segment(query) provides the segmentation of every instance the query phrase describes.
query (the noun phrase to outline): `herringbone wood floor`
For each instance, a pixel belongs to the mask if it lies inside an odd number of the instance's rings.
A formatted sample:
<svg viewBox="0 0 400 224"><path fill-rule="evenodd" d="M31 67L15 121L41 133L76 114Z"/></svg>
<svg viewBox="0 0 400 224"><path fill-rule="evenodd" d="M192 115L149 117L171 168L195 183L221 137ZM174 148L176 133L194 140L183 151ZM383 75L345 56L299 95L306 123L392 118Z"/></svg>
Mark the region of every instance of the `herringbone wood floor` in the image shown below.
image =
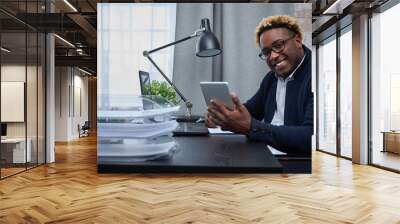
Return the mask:
<svg viewBox="0 0 400 224"><path fill-rule="evenodd" d="M175 223L328 223L400 223L400 175L368 166L352 165L350 161L336 158L316 151L313 155L313 175L307 175L219 175L174 175L96 174L96 141L93 136L79 141L56 145L56 163L40 167L7 179L0 181L0 223Z"/></svg>

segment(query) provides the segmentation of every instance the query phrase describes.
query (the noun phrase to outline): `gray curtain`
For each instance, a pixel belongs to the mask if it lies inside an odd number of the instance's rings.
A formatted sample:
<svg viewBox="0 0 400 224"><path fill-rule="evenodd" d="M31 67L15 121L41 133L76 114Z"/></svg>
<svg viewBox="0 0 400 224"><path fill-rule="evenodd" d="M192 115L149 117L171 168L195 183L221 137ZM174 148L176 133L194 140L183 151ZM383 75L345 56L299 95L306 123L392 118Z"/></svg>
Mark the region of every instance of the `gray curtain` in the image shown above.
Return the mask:
<svg viewBox="0 0 400 224"><path fill-rule="evenodd" d="M196 40L193 39L175 46L174 51L173 81L182 92L193 104L193 114L203 115L206 110L206 105L199 84L202 81L225 81L229 82L230 90L236 93L241 99L243 103L252 96L258 89L262 79L269 70L265 62L258 58L259 49L256 46L254 33L256 27L263 17L282 14L289 15L296 17L305 32L305 38L304 42L306 46L311 47L311 4L307 3L288 4L254 3L177 3L176 28L176 39L182 38L192 34L194 30L199 29L201 18L209 18L213 30L220 42L222 49L222 54L211 58L200 58L195 56L195 52ZM186 109L182 103L182 114Z"/></svg>

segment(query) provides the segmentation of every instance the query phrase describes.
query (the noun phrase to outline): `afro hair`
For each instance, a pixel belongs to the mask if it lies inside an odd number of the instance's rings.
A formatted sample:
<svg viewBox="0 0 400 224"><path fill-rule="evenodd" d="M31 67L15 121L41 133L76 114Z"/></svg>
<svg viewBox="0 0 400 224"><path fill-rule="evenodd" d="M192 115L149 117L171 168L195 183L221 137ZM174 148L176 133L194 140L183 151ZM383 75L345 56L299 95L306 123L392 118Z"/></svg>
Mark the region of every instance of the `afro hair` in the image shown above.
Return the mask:
<svg viewBox="0 0 400 224"><path fill-rule="evenodd" d="M263 32L270 29L277 28L285 28L291 31L300 36L301 40L303 40L303 36L304 36L302 28L300 26L295 18L285 15L275 15L277 16L272 16L264 18L261 21L256 28L255 32L256 36L256 44L259 48L260 46L260 37Z"/></svg>

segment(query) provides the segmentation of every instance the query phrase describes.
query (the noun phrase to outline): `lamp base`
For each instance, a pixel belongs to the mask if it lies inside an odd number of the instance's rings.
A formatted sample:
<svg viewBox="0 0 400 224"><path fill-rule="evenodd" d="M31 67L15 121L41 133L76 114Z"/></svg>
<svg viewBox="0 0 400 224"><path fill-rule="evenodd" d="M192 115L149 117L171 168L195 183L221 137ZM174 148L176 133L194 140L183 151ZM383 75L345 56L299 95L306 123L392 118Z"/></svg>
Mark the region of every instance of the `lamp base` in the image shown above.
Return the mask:
<svg viewBox="0 0 400 224"><path fill-rule="evenodd" d="M204 123L204 116L196 115L174 115L173 118L174 119L178 122L195 123Z"/></svg>

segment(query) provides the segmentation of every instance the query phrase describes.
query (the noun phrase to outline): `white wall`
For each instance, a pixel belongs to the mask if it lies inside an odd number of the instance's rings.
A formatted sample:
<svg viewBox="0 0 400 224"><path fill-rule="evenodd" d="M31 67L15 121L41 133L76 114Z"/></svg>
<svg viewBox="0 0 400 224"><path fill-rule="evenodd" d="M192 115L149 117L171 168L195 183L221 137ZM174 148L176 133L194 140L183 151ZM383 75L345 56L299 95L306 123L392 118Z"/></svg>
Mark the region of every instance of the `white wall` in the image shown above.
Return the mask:
<svg viewBox="0 0 400 224"><path fill-rule="evenodd" d="M44 138L45 132L44 128L45 124L43 109L44 111L44 82L43 80L44 76L41 66L34 66L17 63L9 64L6 63L1 66L1 82L21 82L25 83L24 89L18 93L23 94L27 91L22 103L23 105L18 108L12 108L2 103L2 114L7 113L22 113L22 121L14 122L5 122L7 125L7 137L12 138L24 138L26 135L29 140L32 159L34 163L38 157L40 163L44 163L44 155L45 145ZM5 89L2 89L2 94L10 94L10 92L4 92ZM9 97L6 95L2 95L2 99ZM20 110L18 111L12 111L14 110Z"/></svg>
<svg viewBox="0 0 400 224"><path fill-rule="evenodd" d="M70 104L74 106L71 111L72 111L72 115L71 126L72 127L71 134L73 138L77 138L79 135L77 126L79 125L77 124L83 125L85 121L88 121L88 77L86 76L84 77L80 75L83 73L78 73L78 75L76 74L77 70L75 70L74 81L73 85L74 87L74 97L73 95L74 102Z"/></svg>
<svg viewBox="0 0 400 224"><path fill-rule="evenodd" d="M26 69L25 65L20 65L16 64L12 65L11 64L9 65L2 65L1 68L1 81L18 81L25 82ZM8 123L7 124L7 136L10 137L24 137L25 135L25 122L10 122ZM7 108L1 108L1 110L7 110ZM28 69L29 71L29 66Z"/></svg>
<svg viewBox="0 0 400 224"><path fill-rule="evenodd" d="M69 98L68 93L68 86L70 82L68 74L68 67L56 67L55 70L55 141L68 141L68 127L67 122L69 114L68 111L68 102Z"/></svg>
<svg viewBox="0 0 400 224"><path fill-rule="evenodd" d="M70 141L79 137L78 128L78 124L83 125L88 119L88 79L83 73L76 69L71 67L56 67L55 100L55 120L56 126L55 137L55 141Z"/></svg>

